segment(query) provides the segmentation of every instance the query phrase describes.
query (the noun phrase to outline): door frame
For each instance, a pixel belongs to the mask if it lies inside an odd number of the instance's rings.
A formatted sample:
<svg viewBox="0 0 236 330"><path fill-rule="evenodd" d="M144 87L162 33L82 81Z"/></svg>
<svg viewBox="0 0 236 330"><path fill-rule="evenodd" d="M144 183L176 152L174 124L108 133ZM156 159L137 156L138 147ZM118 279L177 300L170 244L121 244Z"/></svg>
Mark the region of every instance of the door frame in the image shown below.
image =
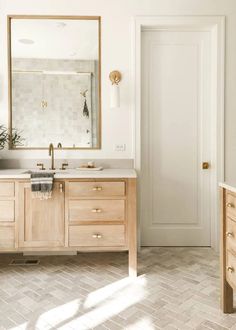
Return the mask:
<svg viewBox="0 0 236 330"><path fill-rule="evenodd" d="M133 155L135 167L139 176L141 169L141 81L141 33L144 28L157 31L169 30L174 31L209 31L211 34L211 62L212 66L211 71L212 84L211 93L212 104L211 115L211 156L210 162L212 165L210 175L210 187L211 195L210 199L211 243L211 247L218 251L219 249L219 236L220 232L219 219L220 215L219 204L219 194L218 183L224 181L224 109L225 103L224 99L225 77L225 16L137 16L133 18L132 27L132 57L131 55L132 66L131 79L133 83L132 90L134 131L133 132ZM138 189L138 198L140 198L140 189ZM139 225L139 239L141 234ZM140 202L137 206L140 207Z"/></svg>

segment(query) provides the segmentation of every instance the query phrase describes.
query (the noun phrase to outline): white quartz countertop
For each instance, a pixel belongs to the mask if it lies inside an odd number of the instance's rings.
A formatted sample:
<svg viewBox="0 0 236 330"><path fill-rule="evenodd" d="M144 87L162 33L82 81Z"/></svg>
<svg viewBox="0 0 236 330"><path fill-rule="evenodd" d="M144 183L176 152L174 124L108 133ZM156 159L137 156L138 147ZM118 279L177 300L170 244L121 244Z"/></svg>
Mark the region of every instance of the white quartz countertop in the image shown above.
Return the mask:
<svg viewBox="0 0 236 330"><path fill-rule="evenodd" d="M227 185L229 184L222 182L224 183L219 183L219 186L226 189L236 193L236 187L235 186Z"/></svg>
<svg viewBox="0 0 236 330"><path fill-rule="evenodd" d="M89 178L91 179L110 178L136 178L137 176L135 169L104 169L100 171L83 170L71 169L67 169L63 171L61 170L56 170L54 178L58 179ZM30 172L28 171L40 172L40 170L24 169L0 169L0 179L30 179Z"/></svg>

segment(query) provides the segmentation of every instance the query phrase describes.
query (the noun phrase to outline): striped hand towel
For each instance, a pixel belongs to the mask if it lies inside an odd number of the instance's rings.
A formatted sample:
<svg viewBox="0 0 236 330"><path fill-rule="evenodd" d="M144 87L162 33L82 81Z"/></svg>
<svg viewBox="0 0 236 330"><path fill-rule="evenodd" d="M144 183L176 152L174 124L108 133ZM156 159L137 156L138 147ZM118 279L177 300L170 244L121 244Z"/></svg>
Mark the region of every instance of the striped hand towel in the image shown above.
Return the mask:
<svg viewBox="0 0 236 330"><path fill-rule="evenodd" d="M31 188L32 194L34 198L38 198L42 200L51 198L52 196L53 185L54 173L45 172L41 173L36 172L32 172L31 175Z"/></svg>

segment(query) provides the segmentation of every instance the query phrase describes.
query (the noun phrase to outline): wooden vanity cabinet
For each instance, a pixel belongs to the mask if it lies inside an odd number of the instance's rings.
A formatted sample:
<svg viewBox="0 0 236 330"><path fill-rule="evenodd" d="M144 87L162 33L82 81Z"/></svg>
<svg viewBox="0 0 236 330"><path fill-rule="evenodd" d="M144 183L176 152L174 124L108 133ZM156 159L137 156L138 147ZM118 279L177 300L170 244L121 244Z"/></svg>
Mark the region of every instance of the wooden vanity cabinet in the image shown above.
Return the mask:
<svg viewBox="0 0 236 330"><path fill-rule="evenodd" d="M221 306L224 313L233 313L233 290L236 290L236 191L232 191L223 187L221 189L221 279L222 285L221 302Z"/></svg>
<svg viewBox="0 0 236 330"><path fill-rule="evenodd" d="M65 243L68 248L74 248L78 251L129 251L129 273L132 277L137 275L137 256L136 227L136 179L131 178L129 179L112 179L90 180L67 180L65 189L66 193L65 204L66 239Z"/></svg>
<svg viewBox="0 0 236 330"><path fill-rule="evenodd" d="M18 219L19 248L40 248L65 247L65 227L64 204L65 195L64 190L64 182L55 182L53 191L52 198L46 200L42 200L32 197L30 183L19 183L19 221Z"/></svg>
<svg viewBox="0 0 236 330"><path fill-rule="evenodd" d="M6 251L14 249L16 247L15 232L15 225L16 221L15 216L16 211L15 210L16 198L15 187L15 183L10 181L2 180L0 183L0 251Z"/></svg>
<svg viewBox="0 0 236 330"><path fill-rule="evenodd" d="M126 180L120 180L118 181L89 181L85 182L73 181L66 182L67 197L66 201L68 213L68 246L86 247L111 248L115 249L120 248L127 249L127 221L126 206L127 202L126 189Z"/></svg>
<svg viewBox="0 0 236 330"><path fill-rule="evenodd" d="M137 275L136 193L136 178L111 179L67 179L55 180L52 197L47 200L41 200L32 196L30 180L0 181L0 251L18 252L47 251L129 251L129 273L132 277Z"/></svg>

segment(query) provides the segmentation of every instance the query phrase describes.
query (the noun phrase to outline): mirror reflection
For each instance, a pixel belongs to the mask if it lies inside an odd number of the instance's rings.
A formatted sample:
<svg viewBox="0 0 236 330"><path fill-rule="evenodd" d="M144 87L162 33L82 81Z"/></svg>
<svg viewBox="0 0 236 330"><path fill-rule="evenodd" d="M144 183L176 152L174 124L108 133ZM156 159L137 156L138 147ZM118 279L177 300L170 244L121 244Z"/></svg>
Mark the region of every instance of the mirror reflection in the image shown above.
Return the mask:
<svg viewBox="0 0 236 330"><path fill-rule="evenodd" d="M47 148L50 143L63 148L100 148L100 48L99 40L100 19L95 17L71 19L47 18L27 18L21 19L12 17L10 21L11 59L10 73L11 83L10 129L17 130L21 137L21 145L13 148Z"/></svg>

